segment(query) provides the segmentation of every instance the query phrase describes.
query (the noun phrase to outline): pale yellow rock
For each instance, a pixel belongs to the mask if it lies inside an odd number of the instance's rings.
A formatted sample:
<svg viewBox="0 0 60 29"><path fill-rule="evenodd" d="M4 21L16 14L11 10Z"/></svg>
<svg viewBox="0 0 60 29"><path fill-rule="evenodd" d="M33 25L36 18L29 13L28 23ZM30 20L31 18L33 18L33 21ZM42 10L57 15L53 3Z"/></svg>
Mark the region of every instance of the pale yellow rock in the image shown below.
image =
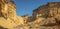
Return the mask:
<svg viewBox="0 0 60 29"><path fill-rule="evenodd" d="M24 24L24 20L21 16L17 16L16 19L16 21L17 25L21 25Z"/></svg>
<svg viewBox="0 0 60 29"><path fill-rule="evenodd" d="M15 25L9 21L5 20L7 19L1 18L0 19L0 26L2 26L6 28L11 28Z"/></svg>
<svg viewBox="0 0 60 29"><path fill-rule="evenodd" d="M24 24L24 20L21 16L17 16L16 13L16 7L15 2L14 4L12 0L9 2L7 2L3 0L1 0L0 6L1 4L1 8L0 11L1 9L0 13L0 17L1 15L0 20L0 26L4 26L3 27L11 29L19 25L20 25Z"/></svg>
<svg viewBox="0 0 60 29"><path fill-rule="evenodd" d="M44 20L46 18L38 18L34 21L38 23Z"/></svg>
<svg viewBox="0 0 60 29"><path fill-rule="evenodd" d="M46 19L44 18L38 18L34 21L29 23L30 24L34 23L32 24L36 23L39 23L43 21L44 20Z"/></svg>

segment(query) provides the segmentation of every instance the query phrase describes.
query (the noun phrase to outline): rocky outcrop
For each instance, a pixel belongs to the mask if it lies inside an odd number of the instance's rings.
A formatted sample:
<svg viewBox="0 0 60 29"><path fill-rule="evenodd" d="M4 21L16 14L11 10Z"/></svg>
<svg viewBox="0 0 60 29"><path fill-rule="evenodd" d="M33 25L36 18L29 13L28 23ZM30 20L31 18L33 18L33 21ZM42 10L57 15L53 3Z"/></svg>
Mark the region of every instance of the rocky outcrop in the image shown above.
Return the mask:
<svg viewBox="0 0 60 29"><path fill-rule="evenodd" d="M59 5L60 7L60 2L49 2L48 4L44 5L41 6L34 10L33 11L33 15L31 16L27 15L21 16L17 16L16 13L16 4L11 0L0 0L0 29L60 29L60 9Z"/></svg>
<svg viewBox="0 0 60 29"><path fill-rule="evenodd" d="M34 20L38 20L37 19L40 20L42 21L37 22L39 21L34 22L37 23L38 22L37 26L39 23L40 27L39 29L59 29L60 27L59 28L60 24L60 18L59 20L60 15L59 12L60 14L59 10L60 11L59 7L60 9L59 5L60 7L60 5L57 4L60 4L60 2L49 2L47 5L43 5L35 10L33 12L34 15L33 16L35 15L36 17L34 18L37 18ZM45 18L43 19L38 19L39 18ZM37 13L34 13L35 12ZM58 18L58 19L57 20L57 18Z"/></svg>
<svg viewBox="0 0 60 29"><path fill-rule="evenodd" d="M29 29L60 29L60 11L59 13L60 9L58 8L60 8L58 4L60 4L60 2L50 2L46 5L43 5L34 10L33 11L33 19L31 20L35 20L24 25L19 26L16 28L22 27L19 29L23 28L21 29L26 29L24 28Z"/></svg>
<svg viewBox="0 0 60 29"><path fill-rule="evenodd" d="M23 24L24 22L23 18L21 16L17 16L16 13L16 7L15 3L11 0L10 1L4 0L0 0L0 26L4 27L5 28L12 28L19 25ZM1 29L1 28L0 27L0 29Z"/></svg>

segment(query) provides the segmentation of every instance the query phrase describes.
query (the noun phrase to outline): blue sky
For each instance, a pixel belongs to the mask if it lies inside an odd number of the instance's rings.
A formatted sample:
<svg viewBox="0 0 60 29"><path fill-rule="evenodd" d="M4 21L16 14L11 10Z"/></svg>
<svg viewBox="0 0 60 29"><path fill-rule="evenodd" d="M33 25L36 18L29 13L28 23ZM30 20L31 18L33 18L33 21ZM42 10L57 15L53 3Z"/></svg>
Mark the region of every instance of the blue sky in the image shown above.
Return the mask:
<svg viewBox="0 0 60 29"><path fill-rule="evenodd" d="M32 11L37 8L41 5L45 4L49 2L60 2L60 0L14 0L14 1L16 5L16 11L17 15L23 16L21 15L27 14L32 15Z"/></svg>

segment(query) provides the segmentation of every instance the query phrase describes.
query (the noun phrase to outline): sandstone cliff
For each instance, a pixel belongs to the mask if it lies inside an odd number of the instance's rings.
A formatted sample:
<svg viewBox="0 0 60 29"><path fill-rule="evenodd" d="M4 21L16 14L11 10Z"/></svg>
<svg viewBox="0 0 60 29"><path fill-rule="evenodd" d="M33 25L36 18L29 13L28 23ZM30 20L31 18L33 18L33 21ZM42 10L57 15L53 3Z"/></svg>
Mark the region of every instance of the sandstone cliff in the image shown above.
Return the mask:
<svg viewBox="0 0 60 29"><path fill-rule="evenodd" d="M12 0L6 1L8 0L0 0L0 29L60 29L60 2L49 2L48 4L44 5L41 6L34 10L33 11L33 15L31 16L27 15L21 16L17 16L16 13L16 5Z"/></svg>
<svg viewBox="0 0 60 29"><path fill-rule="evenodd" d="M41 6L34 10L33 11L32 20L34 20L23 25L21 25L15 28L24 29L60 29L60 8L59 10L60 6L59 8L60 4L59 6L60 2L49 2L48 4L44 5Z"/></svg>
<svg viewBox="0 0 60 29"><path fill-rule="evenodd" d="M16 13L16 6L14 2L12 0L8 2L7 0L0 0L0 26L4 27L5 28L12 28L19 25L23 24L24 22L23 18L21 16L17 16Z"/></svg>

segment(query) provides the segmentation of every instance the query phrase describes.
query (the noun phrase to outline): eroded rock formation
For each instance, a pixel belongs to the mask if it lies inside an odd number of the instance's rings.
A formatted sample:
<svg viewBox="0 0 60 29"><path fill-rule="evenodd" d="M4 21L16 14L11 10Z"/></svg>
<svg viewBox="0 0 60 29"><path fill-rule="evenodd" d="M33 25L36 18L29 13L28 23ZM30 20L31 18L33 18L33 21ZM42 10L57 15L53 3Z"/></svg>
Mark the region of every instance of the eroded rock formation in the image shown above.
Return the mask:
<svg viewBox="0 0 60 29"><path fill-rule="evenodd" d="M33 15L32 16L26 15L25 15L21 17L22 16L17 16L16 13L16 4L11 0L0 0L0 29L60 29L60 2L49 2L48 4L44 5L41 6L34 10L33 11Z"/></svg>
<svg viewBox="0 0 60 29"><path fill-rule="evenodd" d="M33 13L32 18L34 19L31 19L35 21L30 22L25 25L22 25L21 28L26 29L24 28L29 29L60 29L60 8L59 10L60 6L59 8L60 4L59 6L60 2L49 2L48 4L44 5L41 6L34 10L33 9Z"/></svg>
<svg viewBox="0 0 60 29"><path fill-rule="evenodd" d="M21 16L17 16L16 13L16 7L15 3L11 0L10 1L4 0L0 0L0 26L3 26L5 28L12 28L18 25L20 25L24 23L24 21L22 17Z"/></svg>

